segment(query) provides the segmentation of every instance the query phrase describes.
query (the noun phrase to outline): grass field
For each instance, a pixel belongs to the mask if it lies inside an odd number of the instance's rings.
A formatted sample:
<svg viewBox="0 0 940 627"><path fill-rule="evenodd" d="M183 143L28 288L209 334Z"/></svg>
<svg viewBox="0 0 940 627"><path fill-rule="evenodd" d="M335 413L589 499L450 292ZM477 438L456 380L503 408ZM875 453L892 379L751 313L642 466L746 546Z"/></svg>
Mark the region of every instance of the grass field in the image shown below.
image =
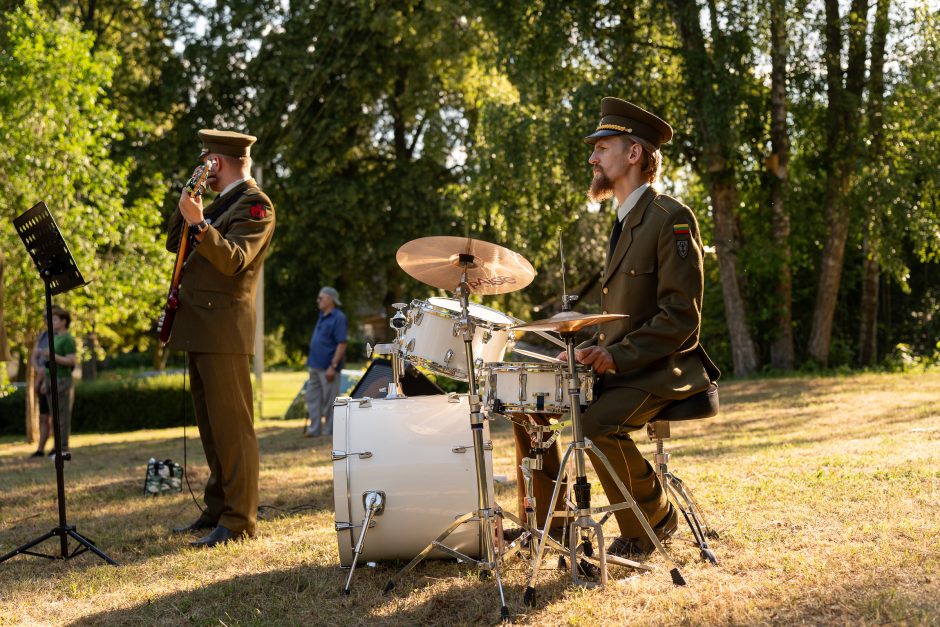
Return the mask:
<svg viewBox="0 0 940 627"><path fill-rule="evenodd" d="M508 601L515 623L544 625L687 624L940 624L940 372L734 381L721 386L722 410L718 418L673 426L671 467L692 489L721 538L713 543L720 565L703 563L684 523L669 547L690 585L673 587L658 555L649 562L659 568L645 575L611 566L612 581L603 591L573 587L567 572L545 569L538 578L538 608L526 608L522 600L528 573L523 561L513 560L503 568ZM331 441L300 438L303 420L277 420L302 383L303 373L266 374L264 415L257 428L262 452L261 497L264 518L255 539L210 550L195 550L167 528L193 520L198 513L189 493L147 499L140 493L148 457L183 459L182 428L114 434L73 434L73 461L65 465L69 521L122 565L115 569L88 552L66 562L20 555L0 565L0 625L23 624L131 625L492 624L500 618L496 585L453 563L431 562L421 565L388 596L380 594L386 580L398 569L393 564L358 570L351 597L340 594L346 573L339 568L333 523ZM54 467L49 460L27 460L31 446L8 437L0 441L0 554L57 525ZM495 474L514 477L511 432L505 421L493 421ZM197 495L207 476L196 429L187 428L189 473ZM515 486L511 483L497 486L497 501L512 510ZM636 433L643 451L653 451L643 432ZM43 544L46 552L58 552L58 542Z"/></svg>

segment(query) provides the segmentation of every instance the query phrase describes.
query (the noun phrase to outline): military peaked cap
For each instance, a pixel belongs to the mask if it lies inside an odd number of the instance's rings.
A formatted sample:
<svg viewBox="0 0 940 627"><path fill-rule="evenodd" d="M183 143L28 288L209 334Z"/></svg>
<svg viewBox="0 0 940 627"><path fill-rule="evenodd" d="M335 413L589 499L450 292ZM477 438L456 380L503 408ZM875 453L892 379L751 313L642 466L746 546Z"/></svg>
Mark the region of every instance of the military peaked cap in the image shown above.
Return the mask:
<svg viewBox="0 0 940 627"><path fill-rule="evenodd" d="M204 147L208 152L235 157L242 157L250 155L250 146L255 143L257 137L236 132L210 129L202 129L198 133L200 139Z"/></svg>
<svg viewBox="0 0 940 627"><path fill-rule="evenodd" d="M673 130L671 126L659 117L631 103L615 97L604 97L601 103L601 120L594 133L585 137L584 141L589 144L594 144L598 138L614 135L624 134L633 135L649 142L658 148L672 138Z"/></svg>

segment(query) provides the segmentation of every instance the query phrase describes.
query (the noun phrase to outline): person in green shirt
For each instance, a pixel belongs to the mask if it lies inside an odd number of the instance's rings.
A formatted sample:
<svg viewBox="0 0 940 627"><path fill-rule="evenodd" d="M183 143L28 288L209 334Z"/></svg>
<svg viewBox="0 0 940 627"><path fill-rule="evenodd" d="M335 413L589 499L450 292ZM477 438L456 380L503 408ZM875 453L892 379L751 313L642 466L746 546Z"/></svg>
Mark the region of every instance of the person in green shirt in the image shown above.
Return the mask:
<svg viewBox="0 0 940 627"><path fill-rule="evenodd" d="M71 320L70 312L55 305L52 310L52 321L54 337L55 358L57 367L57 375L58 409L63 457L68 458L71 417L71 412L74 399L74 391L72 375L72 371L77 362L76 347L75 341L68 331ZM49 409L53 409L51 375L47 366L46 373L46 390ZM48 364L49 354L48 347L40 351L43 362ZM54 451L50 456L54 456Z"/></svg>

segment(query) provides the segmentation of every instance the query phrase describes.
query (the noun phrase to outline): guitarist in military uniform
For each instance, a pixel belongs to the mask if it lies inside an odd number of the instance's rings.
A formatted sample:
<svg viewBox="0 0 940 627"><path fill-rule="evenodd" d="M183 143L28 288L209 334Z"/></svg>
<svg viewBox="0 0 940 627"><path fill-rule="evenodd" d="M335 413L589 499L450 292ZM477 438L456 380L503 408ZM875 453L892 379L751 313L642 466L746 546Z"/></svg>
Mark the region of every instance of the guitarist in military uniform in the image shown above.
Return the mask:
<svg viewBox="0 0 940 627"><path fill-rule="evenodd" d="M256 291L262 264L275 229L274 205L250 176L250 148L256 137L229 131L201 130L198 134L204 148L203 163L212 162L207 184L219 196L205 208L200 197L184 190L168 227L166 249L176 252L184 227L192 239L193 249L184 268L179 291L179 304L167 346L186 352L197 424L210 472L204 495L206 509L194 523L173 530L177 532L210 532L191 544L207 548L255 533L258 501L259 449L253 426L253 406L249 362L254 345Z"/></svg>
<svg viewBox="0 0 940 627"><path fill-rule="evenodd" d="M673 535L679 521L651 464L642 457L629 433L642 427L670 403L706 390L721 375L699 344L704 283L702 241L694 213L679 201L653 189L661 167L660 146L670 140L674 130L659 117L619 98L603 98L600 122L595 131L584 140L594 148L589 160L594 173L588 197L597 203L615 196L618 207L601 284L601 312L630 316L600 325L598 334L576 350L577 362L591 366L598 378L595 400L582 416L584 433L605 455L646 516L661 541ZM608 549L609 554L643 560L655 550L632 511L628 509L615 512L621 534ZM611 502L622 501L619 490L604 466L595 457L593 465Z"/></svg>

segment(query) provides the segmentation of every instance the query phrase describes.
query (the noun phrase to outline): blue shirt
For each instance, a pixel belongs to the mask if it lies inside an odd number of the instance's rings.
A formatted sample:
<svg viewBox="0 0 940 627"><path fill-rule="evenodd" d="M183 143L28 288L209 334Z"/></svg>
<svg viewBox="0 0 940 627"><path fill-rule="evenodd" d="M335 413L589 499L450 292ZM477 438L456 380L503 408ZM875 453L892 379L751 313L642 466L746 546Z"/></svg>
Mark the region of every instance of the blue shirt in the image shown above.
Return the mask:
<svg viewBox="0 0 940 627"><path fill-rule="evenodd" d="M321 311L310 341L307 364L308 368L315 368L323 370L328 369L332 362L338 344L347 342L348 325L346 317L340 309L335 308L326 315ZM340 360L337 370L341 369L344 360Z"/></svg>

